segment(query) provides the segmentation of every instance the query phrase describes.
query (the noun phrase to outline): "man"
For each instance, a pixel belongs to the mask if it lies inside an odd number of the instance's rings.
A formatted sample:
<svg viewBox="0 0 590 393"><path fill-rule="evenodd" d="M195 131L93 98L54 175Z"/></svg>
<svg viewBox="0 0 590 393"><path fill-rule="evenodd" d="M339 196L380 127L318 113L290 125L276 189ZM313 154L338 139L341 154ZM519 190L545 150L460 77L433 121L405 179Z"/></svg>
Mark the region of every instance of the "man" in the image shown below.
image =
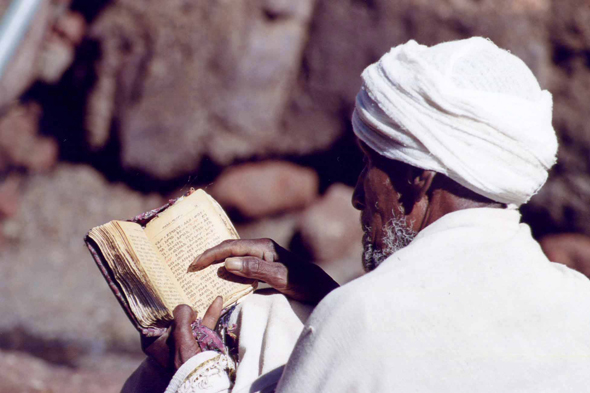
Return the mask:
<svg viewBox="0 0 590 393"><path fill-rule="evenodd" d="M364 264L368 274L334 291L331 284L308 286L301 277L307 273L313 281L322 275L305 264L291 264L285 251L265 241L228 242L206 252L194 265L200 267L225 260L226 269L239 275L264 279L281 292L305 300L323 299L310 316L277 385L275 392L590 392L590 282L581 274L547 260L516 209L541 189L554 162L558 143L551 123L552 95L541 89L531 71L518 58L480 37L425 47L412 41L397 47L363 72L363 86L357 97L352 123L365 157L365 166L357 184L352 204L362 212ZM201 391L184 376L189 373L183 365L169 391ZM208 357L204 351L190 360ZM187 368L198 371L200 362Z"/></svg>

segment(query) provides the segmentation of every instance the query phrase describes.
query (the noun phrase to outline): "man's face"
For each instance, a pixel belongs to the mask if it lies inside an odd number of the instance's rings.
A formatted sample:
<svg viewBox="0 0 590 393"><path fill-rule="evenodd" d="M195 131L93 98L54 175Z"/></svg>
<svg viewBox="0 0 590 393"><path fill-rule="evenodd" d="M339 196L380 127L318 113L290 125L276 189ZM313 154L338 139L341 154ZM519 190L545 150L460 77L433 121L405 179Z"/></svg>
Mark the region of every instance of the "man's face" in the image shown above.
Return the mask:
<svg viewBox="0 0 590 393"><path fill-rule="evenodd" d="M352 201L354 207L362 212L361 217L361 224L364 232L363 241L363 265L366 271L374 270L383 260L396 251L410 243L416 233L412 228L414 223L407 218L405 209L402 202L403 194L409 188L402 183L408 181L408 166L383 158L363 143L358 142L364 154L365 166L357 181Z"/></svg>

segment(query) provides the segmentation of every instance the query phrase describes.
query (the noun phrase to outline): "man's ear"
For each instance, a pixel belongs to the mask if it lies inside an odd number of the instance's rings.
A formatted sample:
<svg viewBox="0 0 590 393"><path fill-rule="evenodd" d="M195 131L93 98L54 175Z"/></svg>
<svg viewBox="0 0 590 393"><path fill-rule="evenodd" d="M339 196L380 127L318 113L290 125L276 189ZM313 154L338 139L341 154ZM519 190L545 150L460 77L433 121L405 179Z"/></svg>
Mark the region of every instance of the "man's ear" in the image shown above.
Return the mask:
<svg viewBox="0 0 590 393"><path fill-rule="evenodd" d="M415 171L412 178L410 181L410 185L412 189L414 196L415 201L418 202L427 195L431 188L436 174L436 172L428 170L420 170L416 173Z"/></svg>

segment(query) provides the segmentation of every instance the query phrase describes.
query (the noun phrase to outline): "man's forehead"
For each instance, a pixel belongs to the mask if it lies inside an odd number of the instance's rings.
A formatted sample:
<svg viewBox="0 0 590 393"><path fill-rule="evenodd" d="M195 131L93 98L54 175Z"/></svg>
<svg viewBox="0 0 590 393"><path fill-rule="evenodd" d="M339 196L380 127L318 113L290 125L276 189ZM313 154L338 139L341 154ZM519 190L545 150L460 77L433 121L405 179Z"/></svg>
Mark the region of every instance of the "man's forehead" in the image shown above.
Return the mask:
<svg viewBox="0 0 590 393"><path fill-rule="evenodd" d="M357 145L364 154L364 156L369 158L374 166L376 166L386 171L391 174L396 175L407 173L403 170L411 166L401 161L392 159L387 157L380 154L366 143L357 137L356 140Z"/></svg>

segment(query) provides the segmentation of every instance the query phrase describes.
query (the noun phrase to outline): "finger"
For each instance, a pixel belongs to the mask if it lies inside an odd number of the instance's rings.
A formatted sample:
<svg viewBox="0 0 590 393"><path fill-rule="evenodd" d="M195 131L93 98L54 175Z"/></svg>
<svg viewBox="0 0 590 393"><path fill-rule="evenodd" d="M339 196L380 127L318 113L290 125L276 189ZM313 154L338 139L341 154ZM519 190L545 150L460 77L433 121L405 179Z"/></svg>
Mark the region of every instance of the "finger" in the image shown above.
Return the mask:
<svg viewBox="0 0 590 393"><path fill-rule="evenodd" d="M227 240L214 247L203 252L189 267L187 271L192 272L201 270L212 264L221 262L230 257L243 256L253 256L271 262L278 260L278 256L275 249L275 243L269 239L256 239L254 240Z"/></svg>
<svg viewBox="0 0 590 393"><path fill-rule="evenodd" d="M223 298L219 295L212 303L207 310L204 315L202 321L202 325L212 330L214 330L220 317L223 306Z"/></svg>
<svg viewBox="0 0 590 393"><path fill-rule="evenodd" d="M177 305L173 311L174 323L178 328L178 326L189 325L196 320L196 314L193 309L189 306L185 304Z"/></svg>
<svg viewBox="0 0 590 393"><path fill-rule="evenodd" d="M161 367L167 368L171 366L171 349L167 343L169 336L170 328L165 334L159 337L149 338L142 338L142 349L144 353L159 363Z"/></svg>
<svg viewBox="0 0 590 393"><path fill-rule="evenodd" d="M193 335L193 331L191 325L196 318L196 314L190 306L186 305L179 305L173 310L174 320L172 330L172 341L174 345L174 364L177 369L185 362L193 356L200 352L200 349Z"/></svg>
<svg viewBox="0 0 590 393"><path fill-rule="evenodd" d="M263 281L267 283L277 290L281 291L287 288L288 284L288 269L282 263L274 262L268 262L259 258L253 257L242 257L238 258L228 258L225 263L225 268L233 274L244 277Z"/></svg>
<svg viewBox="0 0 590 393"><path fill-rule="evenodd" d="M159 341L166 341L167 337L169 336L171 332L172 326L169 326L163 335L157 336L148 337L142 334L140 334L140 341L142 350L145 352L145 350L154 344Z"/></svg>
<svg viewBox="0 0 590 393"><path fill-rule="evenodd" d="M196 319L196 314L193 309L189 305L181 304L176 307L173 312L174 320L172 330L175 341L180 342L188 340L193 338L191 325Z"/></svg>

